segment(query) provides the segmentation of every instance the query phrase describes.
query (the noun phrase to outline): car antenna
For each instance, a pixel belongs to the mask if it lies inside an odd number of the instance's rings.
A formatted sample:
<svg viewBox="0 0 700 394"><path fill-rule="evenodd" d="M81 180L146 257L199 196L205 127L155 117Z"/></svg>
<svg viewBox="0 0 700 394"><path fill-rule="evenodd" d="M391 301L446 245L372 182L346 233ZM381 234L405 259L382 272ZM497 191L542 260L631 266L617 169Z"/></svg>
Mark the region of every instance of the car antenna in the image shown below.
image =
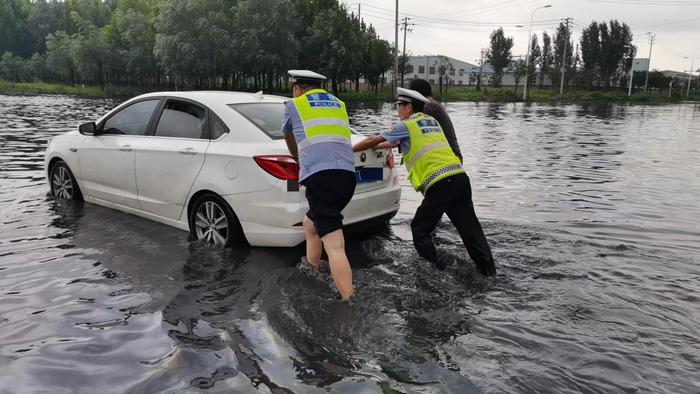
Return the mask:
<svg viewBox="0 0 700 394"><path fill-rule="evenodd" d="M257 92L254 95L260 100L264 99L263 98L263 92L262 90Z"/></svg>

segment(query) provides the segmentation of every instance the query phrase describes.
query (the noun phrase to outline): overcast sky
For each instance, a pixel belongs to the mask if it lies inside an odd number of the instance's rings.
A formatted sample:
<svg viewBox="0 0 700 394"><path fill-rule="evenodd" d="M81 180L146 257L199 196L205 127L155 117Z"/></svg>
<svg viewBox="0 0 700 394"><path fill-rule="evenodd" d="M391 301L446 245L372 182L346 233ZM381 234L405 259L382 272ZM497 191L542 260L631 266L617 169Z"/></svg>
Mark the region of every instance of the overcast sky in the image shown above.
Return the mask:
<svg viewBox="0 0 700 394"><path fill-rule="evenodd" d="M634 35L634 43L638 48L638 57L648 58L649 46L646 32L650 31L656 34L651 59L651 68L683 71L690 68L691 59L695 53L694 69L700 68L700 0L477 0L399 0L399 17L409 16L413 31L408 33L406 44L407 51L415 55L440 54L475 63L480 55L480 49L488 46L490 32L499 26L503 27L506 35L514 37L513 55L525 55L530 15L535 8L550 4L551 8L536 10L534 18L533 33L545 30L552 34L561 18L574 17L574 43L578 42L582 28L593 20L600 21L616 19L629 25ZM360 3L363 20L374 25L381 36L393 43L394 39L394 10L396 0L342 0L350 10L357 12ZM402 48L403 32L399 31L399 48Z"/></svg>

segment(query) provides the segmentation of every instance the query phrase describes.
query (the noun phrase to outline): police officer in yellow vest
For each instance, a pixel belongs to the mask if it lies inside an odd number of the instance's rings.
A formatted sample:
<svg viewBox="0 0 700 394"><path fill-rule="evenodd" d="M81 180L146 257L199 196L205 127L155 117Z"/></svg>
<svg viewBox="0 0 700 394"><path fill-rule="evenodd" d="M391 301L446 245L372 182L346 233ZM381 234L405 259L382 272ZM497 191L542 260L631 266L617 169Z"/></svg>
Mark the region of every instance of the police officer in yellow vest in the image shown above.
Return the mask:
<svg viewBox="0 0 700 394"><path fill-rule="evenodd" d="M342 299L348 299L353 295L352 272L345 250L342 219L341 212L352 198L356 184L355 166L351 143L351 134L348 117L344 103L319 87L326 76L307 70L289 70L293 85L293 99L286 103L282 128L289 151L293 156L298 157L300 168L299 180L301 185L305 186L309 210L303 221L303 227L305 232L307 261L315 268L319 269L322 249L325 249L328 256L332 277Z"/></svg>
<svg viewBox="0 0 700 394"><path fill-rule="evenodd" d="M397 123L393 131L370 137L358 143L353 147L353 151L362 151L371 147L385 148L399 146L408 172L411 185L425 196L411 223L414 244L419 254L434 264L440 271L446 268L445 258L438 258L437 252L432 240L432 232L445 212L457 229L470 256L481 273L488 276L495 275L496 271L491 251L473 207L469 178L461 165L460 160L453 152L438 122L433 118L422 113L424 105L428 100L421 94L413 90L398 88L397 111L401 122Z"/></svg>

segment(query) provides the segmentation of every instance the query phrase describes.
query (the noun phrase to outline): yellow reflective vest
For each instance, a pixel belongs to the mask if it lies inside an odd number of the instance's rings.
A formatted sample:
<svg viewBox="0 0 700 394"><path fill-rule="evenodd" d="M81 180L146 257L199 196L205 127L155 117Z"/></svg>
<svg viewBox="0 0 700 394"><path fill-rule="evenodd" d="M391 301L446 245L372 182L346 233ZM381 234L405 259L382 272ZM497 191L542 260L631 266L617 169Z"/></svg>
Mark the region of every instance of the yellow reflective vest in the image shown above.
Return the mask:
<svg viewBox="0 0 700 394"><path fill-rule="evenodd" d="M403 159L409 173L409 180L414 189L424 194L428 188L440 180L453 175L465 172L461 165L459 158L453 153L440 125L435 119L422 113L415 113L404 122L408 129L410 140L410 147L409 152L403 154Z"/></svg>
<svg viewBox="0 0 700 394"><path fill-rule="evenodd" d="M299 144L299 151L307 147L314 144L326 142L339 142L351 145L351 132L349 126L349 120L344 102L322 89L315 89L309 91L302 95L293 99L293 102L300 116L306 136L306 139Z"/></svg>

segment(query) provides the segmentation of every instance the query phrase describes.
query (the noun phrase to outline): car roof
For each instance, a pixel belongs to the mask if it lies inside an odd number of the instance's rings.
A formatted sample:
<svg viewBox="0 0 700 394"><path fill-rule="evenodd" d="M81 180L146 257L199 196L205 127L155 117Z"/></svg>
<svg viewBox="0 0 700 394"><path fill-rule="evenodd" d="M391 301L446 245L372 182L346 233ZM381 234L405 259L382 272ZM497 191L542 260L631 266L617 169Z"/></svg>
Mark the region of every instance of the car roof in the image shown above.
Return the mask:
<svg viewBox="0 0 700 394"><path fill-rule="evenodd" d="M194 100L210 107L222 104L228 105L229 104L254 103L282 103L291 99L287 97L265 94L261 92L255 93L228 91L168 91L164 92L153 92L135 97L135 99L158 96L162 96L175 97Z"/></svg>

